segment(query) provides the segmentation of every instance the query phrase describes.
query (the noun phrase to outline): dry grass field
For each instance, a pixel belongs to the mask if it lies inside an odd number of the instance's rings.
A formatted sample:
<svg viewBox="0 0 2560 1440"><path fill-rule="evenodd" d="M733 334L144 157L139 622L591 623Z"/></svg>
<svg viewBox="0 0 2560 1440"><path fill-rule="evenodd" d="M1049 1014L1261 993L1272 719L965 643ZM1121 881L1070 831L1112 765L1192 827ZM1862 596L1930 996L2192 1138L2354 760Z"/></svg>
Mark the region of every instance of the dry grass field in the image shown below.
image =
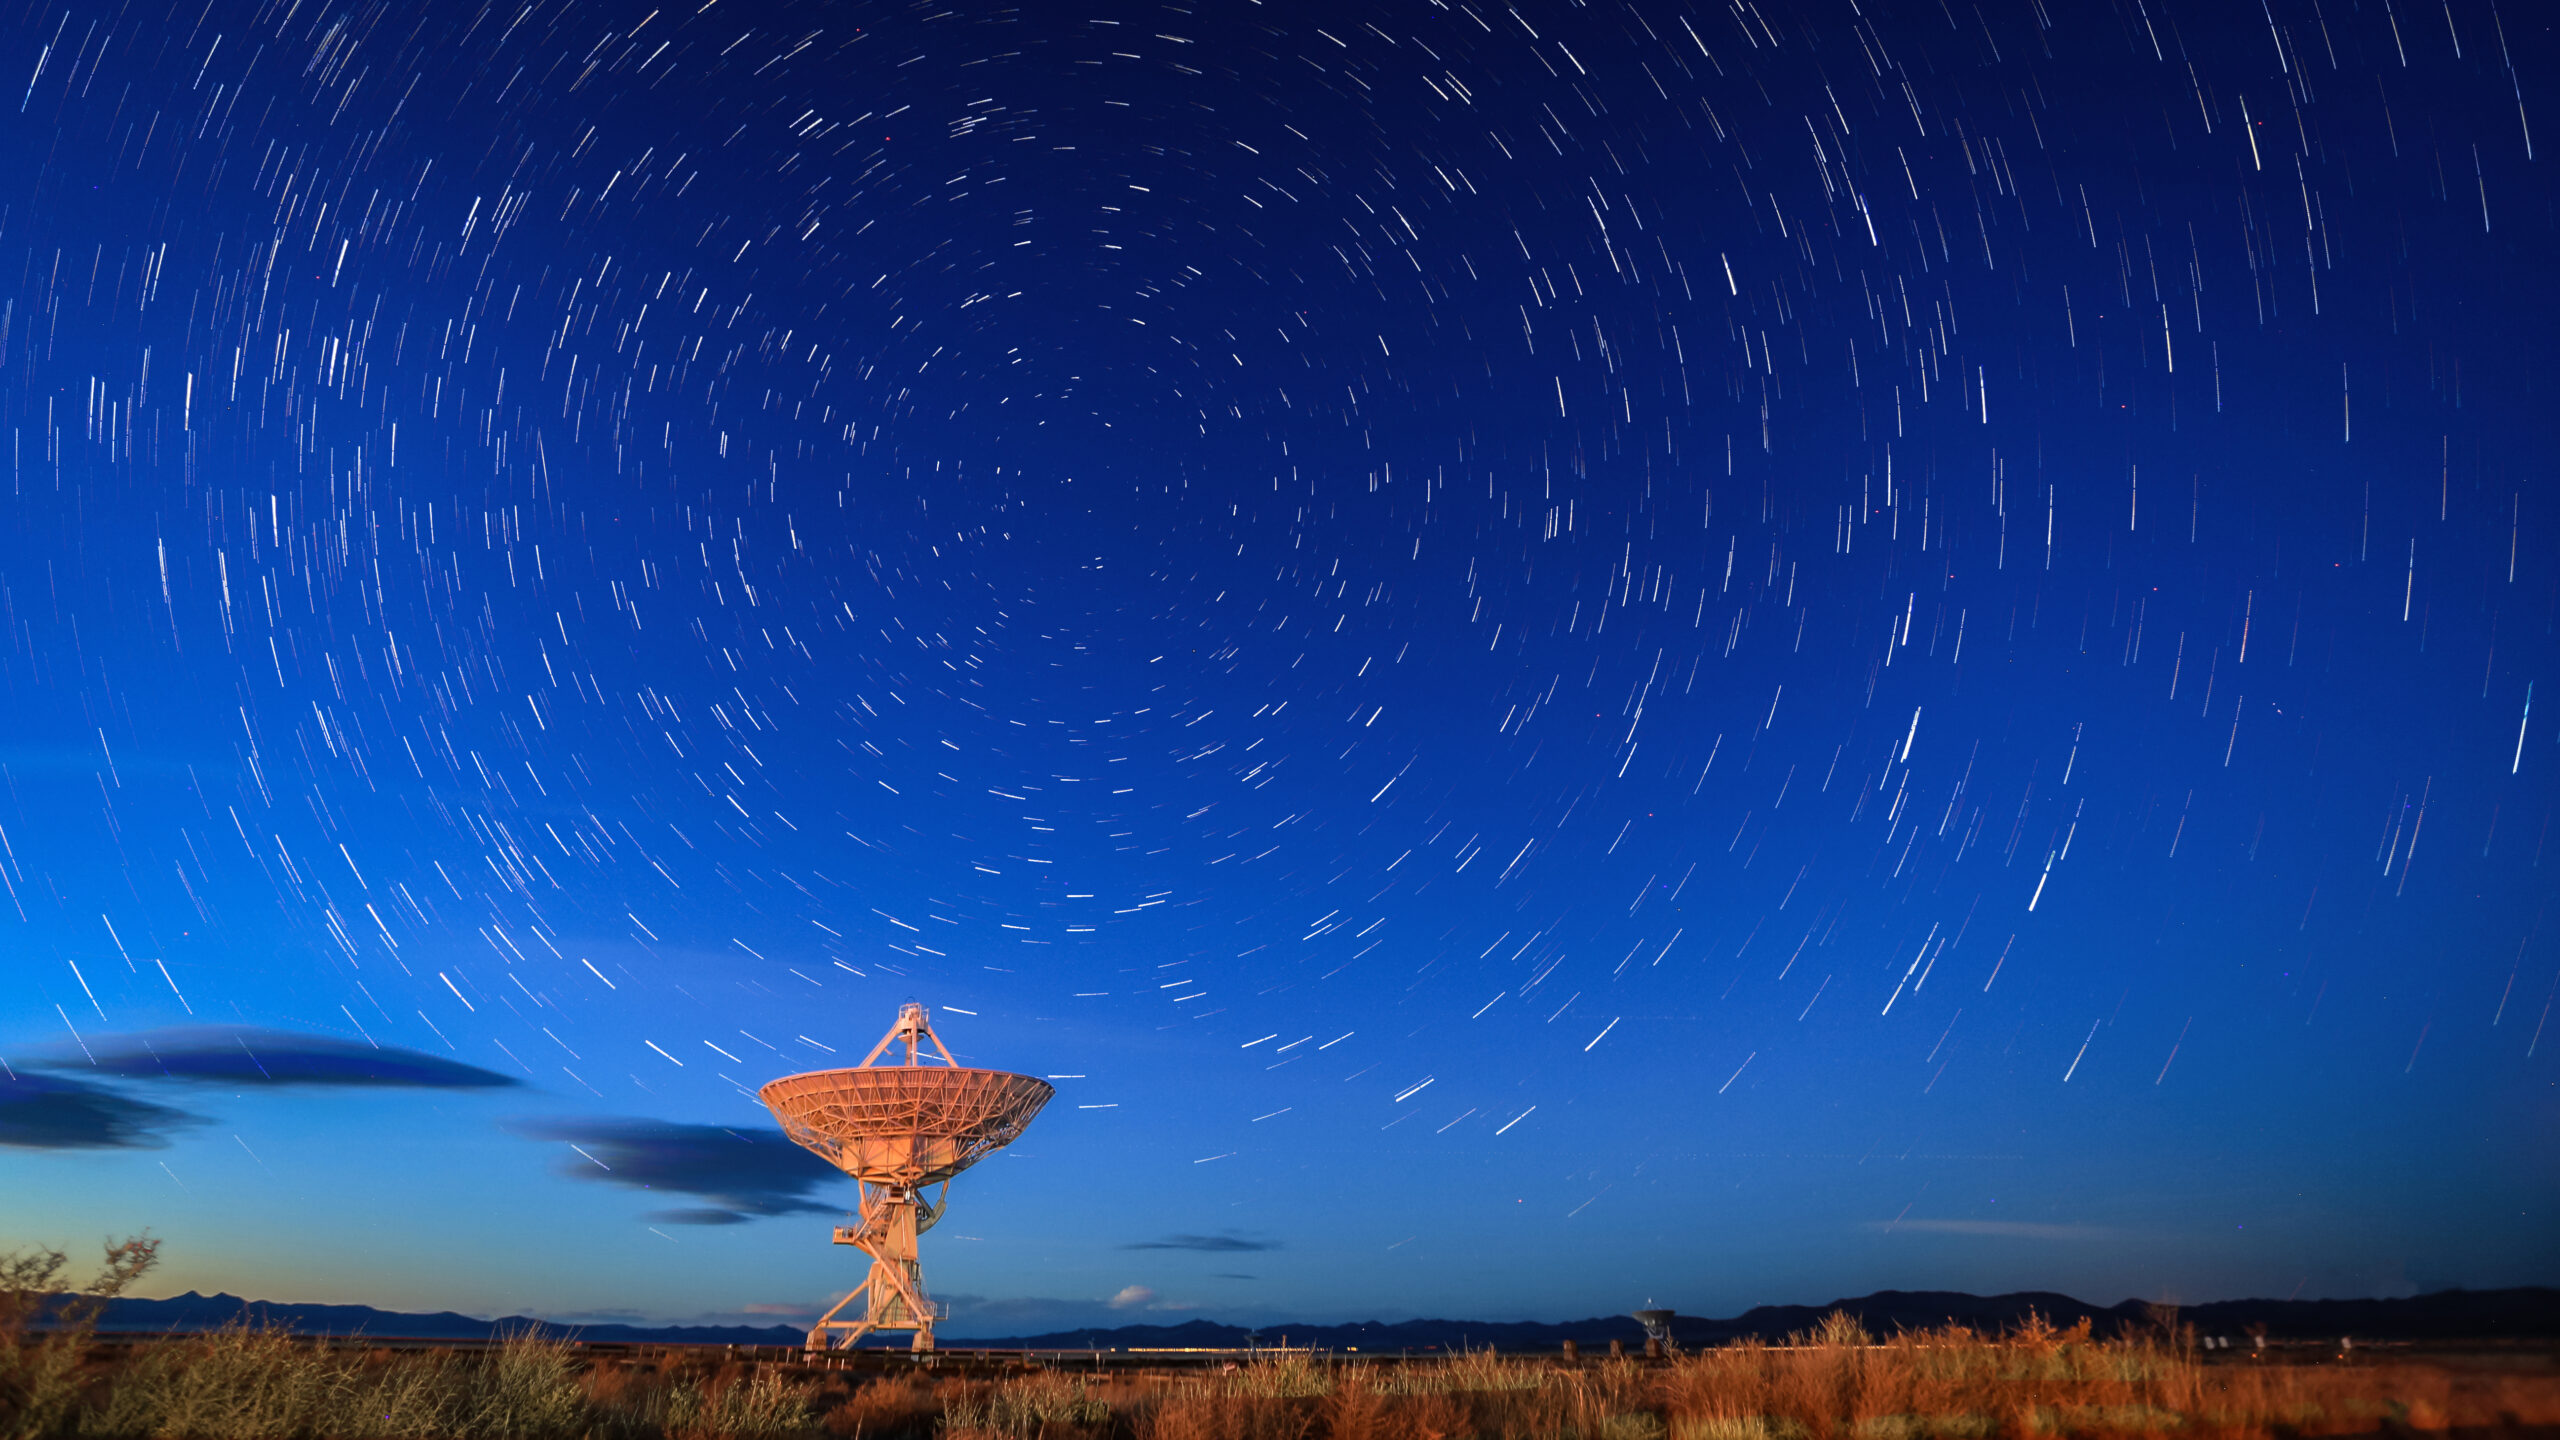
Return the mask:
<svg viewBox="0 0 2560 1440"><path fill-rule="evenodd" d="M0 1364L0 1435L276 1440L294 1437L521 1437L525 1440L712 1440L791 1436L923 1440L2027 1440L2037 1437L2194 1437L2227 1440L2443 1432L2560 1434L2560 1373L2476 1370L2421 1363L2205 1363L2173 1338L2104 1342L2043 1326L1996 1338L1959 1331L1905 1333L1876 1343L1840 1316L1785 1345L1723 1347L1655 1362L1502 1357L1487 1352L1397 1365L1294 1355L1247 1360L1225 1370L1083 1373L1065 1367L996 1377L842 1372L678 1350L647 1359L589 1357L562 1341L523 1337L486 1351L373 1351L244 1330L57 1355L35 1364L31 1351L53 1340L22 1335Z"/></svg>
<svg viewBox="0 0 2560 1440"><path fill-rule="evenodd" d="M1998 1337L1953 1328L1872 1338L1844 1314L1782 1344L1727 1346L1650 1361L1467 1354L1405 1363L1288 1353L1202 1369L1099 1372L1025 1366L1001 1377L916 1366L850 1371L686 1349L633 1357L590 1354L563 1340L525 1335L487 1349L373 1349L245 1329L103 1346L88 1331L95 1303L150 1266L144 1249L110 1252L109 1268L78 1298L62 1294L59 1256L16 1257L0 1280L0 1440L77 1436L164 1440L719 1440L839 1436L847 1440L2036 1440L2040 1438L2274 1440L2436 1433L2560 1437L2560 1372L2545 1353L2504 1368L2410 1361L2288 1363L2203 1355L2171 1320L2149 1335L2105 1340L2037 1323Z"/></svg>

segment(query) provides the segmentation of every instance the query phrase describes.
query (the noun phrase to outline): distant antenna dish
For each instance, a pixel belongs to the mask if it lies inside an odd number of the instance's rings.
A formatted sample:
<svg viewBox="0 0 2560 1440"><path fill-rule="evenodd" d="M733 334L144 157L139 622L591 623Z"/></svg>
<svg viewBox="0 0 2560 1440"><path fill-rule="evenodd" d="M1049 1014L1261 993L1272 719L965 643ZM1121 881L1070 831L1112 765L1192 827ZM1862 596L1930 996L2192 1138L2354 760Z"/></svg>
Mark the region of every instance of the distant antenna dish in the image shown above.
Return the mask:
<svg viewBox="0 0 2560 1440"><path fill-rule="evenodd" d="M1649 1340L1668 1345L1670 1338L1670 1324L1676 1313L1670 1309L1642 1309L1630 1313L1631 1317L1642 1325Z"/></svg>
<svg viewBox="0 0 2560 1440"><path fill-rule="evenodd" d="M948 1305L929 1300L921 1280L916 1237L941 1218L952 1177L1016 1138L1055 1092L1051 1085L1027 1075L958 1066L931 1026L924 1005L904 1004L894 1025L858 1067L804 1073L773 1080L758 1092L791 1139L856 1178L860 1189L859 1223L834 1229L834 1243L856 1246L873 1259L866 1280L827 1312L807 1333L807 1349L850 1348L872 1330L913 1330L913 1351L932 1351L934 1322L948 1315ZM866 1302L858 1321L836 1318L859 1298ZM929 1201L920 1191L937 1183L943 1190Z"/></svg>

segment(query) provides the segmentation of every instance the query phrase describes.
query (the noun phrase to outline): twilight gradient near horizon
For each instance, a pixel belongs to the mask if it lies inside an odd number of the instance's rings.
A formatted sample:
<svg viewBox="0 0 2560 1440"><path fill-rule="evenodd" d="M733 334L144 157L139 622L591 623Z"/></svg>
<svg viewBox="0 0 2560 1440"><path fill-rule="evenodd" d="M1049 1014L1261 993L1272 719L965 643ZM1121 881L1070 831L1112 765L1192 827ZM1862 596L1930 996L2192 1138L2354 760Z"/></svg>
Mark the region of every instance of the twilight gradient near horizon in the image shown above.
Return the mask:
<svg viewBox="0 0 2560 1440"><path fill-rule="evenodd" d="M964 1336L1146 1319L1563 1318L1655 1302L1702 1314L1896 1288L2063 1290L2093 1300L2398 1294L2560 1277L2560 953L2551 930L2560 505L2553 486L2553 19L2520 5L1554 1L990 4L222 1L150 11L53 0L2 10L0 163L0 1244L162 1234L161 1289L577 1318L806 1317L855 1278L824 1230L850 1188L783 1141L752 1092L772 1076L852 1062L916 998L965 1062L1049 1076L1060 1093L1017 1144L961 1178L925 1262Z"/></svg>

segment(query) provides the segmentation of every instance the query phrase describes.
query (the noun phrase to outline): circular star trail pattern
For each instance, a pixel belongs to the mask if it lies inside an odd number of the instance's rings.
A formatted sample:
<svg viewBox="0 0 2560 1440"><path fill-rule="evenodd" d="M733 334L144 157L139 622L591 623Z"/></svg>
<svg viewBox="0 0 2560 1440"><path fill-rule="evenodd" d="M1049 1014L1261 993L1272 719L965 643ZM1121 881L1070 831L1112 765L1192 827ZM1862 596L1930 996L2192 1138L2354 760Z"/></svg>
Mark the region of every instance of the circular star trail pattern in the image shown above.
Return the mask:
<svg viewBox="0 0 2560 1440"><path fill-rule="evenodd" d="M855 1059L903 998L926 999L967 1060L1061 1077L1061 1103L975 1189L991 1261L954 1256L963 1297L1122 1298L1116 1314L1581 1313L1671 1291L1691 1310L1909 1285L2316 1295L2549 1278L2554 1004L2552 631L2560 595L2549 472L2553 190L2537 147L2553 34L2532 7L2361 3L1532 3L951 5L211 2L167 11L22 4L0 51L20 94L0 217L0 407L10 478L0 570L6 1036L15 1054L205 1024L414 1051L515 1079L514 1113L754 1127L764 1078ZM471 1111L500 1183L584 1216L580 1253L663 1258L635 1199L550 1165L575 1121L496 1123ZM210 1128L148 1158L164 1226L233 1189L290 1215L381 1192L263 1179ZM721 1230L782 1295L807 1300L809 1230ZM614 1297L654 1313L707 1297L634 1278ZM806 1205L782 1200L656 1215L729 1220Z"/></svg>

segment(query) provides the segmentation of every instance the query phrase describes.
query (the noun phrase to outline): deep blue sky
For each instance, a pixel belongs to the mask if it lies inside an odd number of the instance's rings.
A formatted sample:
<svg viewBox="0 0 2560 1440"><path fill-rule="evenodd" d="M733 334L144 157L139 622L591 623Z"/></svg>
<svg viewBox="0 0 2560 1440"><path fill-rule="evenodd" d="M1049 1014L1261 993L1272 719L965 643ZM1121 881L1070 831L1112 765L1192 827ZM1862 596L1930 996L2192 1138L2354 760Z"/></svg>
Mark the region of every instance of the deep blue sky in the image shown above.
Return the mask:
<svg viewBox="0 0 2560 1440"><path fill-rule="evenodd" d="M2379 1294L2560 1279L2553 624L2560 618L2553 381L2552 19L2514 4L1893 3L926 6L211 2L200 7L18 6L0 26L0 75L33 77L0 128L0 414L11 468L0 541L0 1238L69 1245L148 1226L168 1239L163 1288L566 1317L806 1315L857 1275L825 1227L850 1194L783 1147L752 1089L863 1048L914 997L968 1061L1066 1079L1021 1143L961 1180L926 1270L962 1335L1131 1319L1579 1316L1654 1301L1705 1314L1896 1287L2063 1289L2092 1299Z"/></svg>

